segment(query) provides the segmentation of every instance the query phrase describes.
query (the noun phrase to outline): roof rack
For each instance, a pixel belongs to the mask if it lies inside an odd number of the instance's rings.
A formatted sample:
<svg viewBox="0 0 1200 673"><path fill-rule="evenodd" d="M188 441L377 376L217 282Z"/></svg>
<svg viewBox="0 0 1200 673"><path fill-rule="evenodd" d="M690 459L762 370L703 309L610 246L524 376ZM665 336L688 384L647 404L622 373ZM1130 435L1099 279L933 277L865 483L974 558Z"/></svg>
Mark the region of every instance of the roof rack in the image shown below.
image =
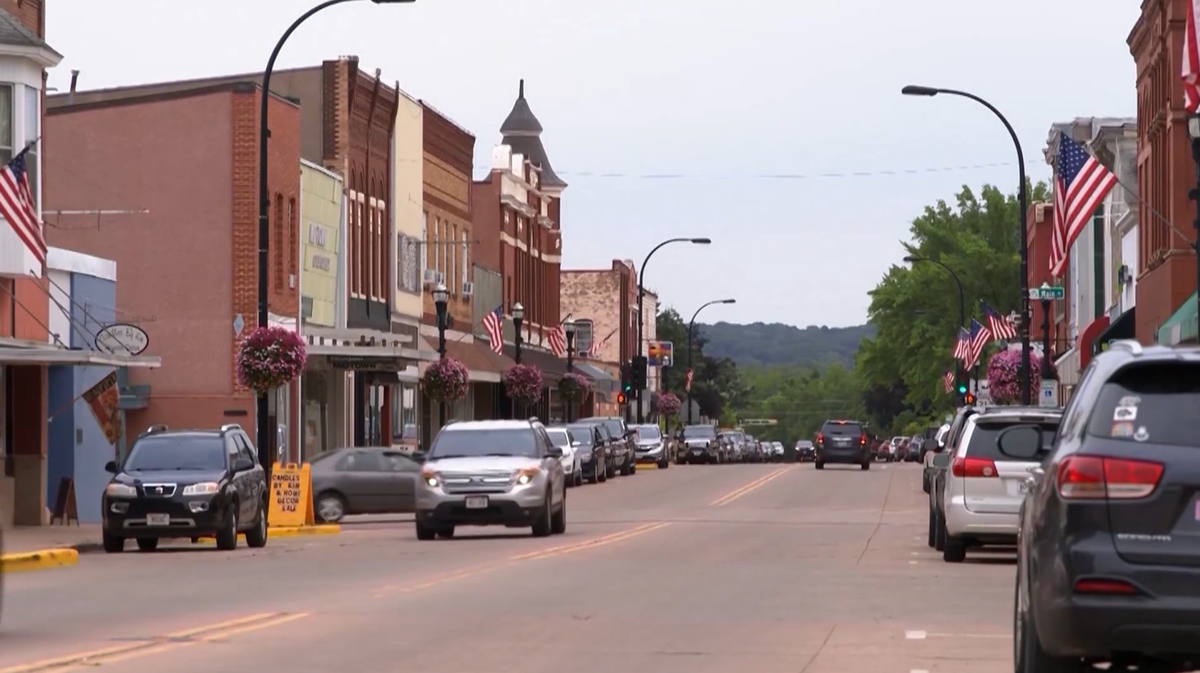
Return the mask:
<svg viewBox="0 0 1200 673"><path fill-rule="evenodd" d="M1113 348L1120 347L1129 351L1132 355L1137 356L1141 355L1143 352L1143 348L1140 342L1134 339L1118 339L1110 342L1110 349Z"/></svg>
<svg viewBox="0 0 1200 673"><path fill-rule="evenodd" d="M243 430L242 425L235 423L231 423L220 426L221 432L228 432L234 430Z"/></svg>
<svg viewBox="0 0 1200 673"><path fill-rule="evenodd" d="M169 427L165 424L156 424L148 427L142 434L144 435L155 434L168 431Z"/></svg>

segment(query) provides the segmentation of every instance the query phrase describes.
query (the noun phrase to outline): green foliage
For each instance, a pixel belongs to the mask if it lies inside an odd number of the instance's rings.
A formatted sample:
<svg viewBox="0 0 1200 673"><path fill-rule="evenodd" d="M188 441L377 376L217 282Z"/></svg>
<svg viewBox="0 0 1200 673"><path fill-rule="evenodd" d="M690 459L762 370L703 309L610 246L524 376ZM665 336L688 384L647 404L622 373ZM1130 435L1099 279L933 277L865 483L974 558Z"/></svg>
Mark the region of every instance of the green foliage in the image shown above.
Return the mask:
<svg viewBox="0 0 1200 673"><path fill-rule="evenodd" d="M799 439L812 438L825 420L833 419L851 419L865 421L860 384L854 372L834 362L821 370L808 366L752 367L744 369L743 376L749 387L750 402L738 415L742 418L775 418L778 425L750 428L751 432L761 439L790 443Z"/></svg>
<svg viewBox="0 0 1200 673"><path fill-rule="evenodd" d="M872 292L868 317L878 334L863 341L855 359L855 369L865 389L863 400L868 414L877 424L898 430L931 422L952 405L952 398L944 393L941 376L953 367L952 347L959 327L959 292L952 276L939 266L925 261L911 265L897 260ZM940 200L912 222L910 242L903 244L907 254L938 261L953 269L963 284L966 319L979 318L981 298L1002 315L1019 307L1019 211L1016 198L985 184L978 197L965 185L952 206ZM1048 198L1044 183L1031 188L1030 202Z"/></svg>
<svg viewBox="0 0 1200 673"><path fill-rule="evenodd" d="M715 358L727 357L741 365L810 365L819 367L835 362L852 367L854 355L863 339L875 335L874 327L867 325L844 327L810 326L804 329L777 323L766 324L761 322L745 325L719 322L711 325L697 325L697 332L707 340L706 352ZM686 350L686 342L676 342L676 349Z"/></svg>
<svg viewBox="0 0 1200 673"><path fill-rule="evenodd" d="M736 409L745 403L747 391L741 379L737 364L727 357L714 358L705 354L706 339L698 335L694 336L690 362L687 350L687 326L674 308L667 308L660 311L656 317L657 339L671 341L675 346L675 365L666 370L664 389L678 393L686 406L689 402L688 394L684 392L686 371L691 367L695 371L690 396L699 406L701 414L710 418L721 418L727 410Z"/></svg>

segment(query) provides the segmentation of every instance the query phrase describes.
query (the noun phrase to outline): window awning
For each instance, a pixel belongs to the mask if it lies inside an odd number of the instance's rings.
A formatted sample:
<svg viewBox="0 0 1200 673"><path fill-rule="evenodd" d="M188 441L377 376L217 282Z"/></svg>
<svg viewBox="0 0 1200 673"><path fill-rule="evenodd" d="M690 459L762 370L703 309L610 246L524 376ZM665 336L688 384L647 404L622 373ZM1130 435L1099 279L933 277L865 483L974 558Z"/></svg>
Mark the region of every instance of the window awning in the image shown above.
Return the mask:
<svg viewBox="0 0 1200 673"><path fill-rule="evenodd" d="M446 347L447 356L458 360L467 367L470 381L497 383L501 381L502 374L515 364L509 357L493 352L486 343L469 335L461 341L457 340L447 340ZM434 351L434 360L438 355Z"/></svg>
<svg viewBox="0 0 1200 673"><path fill-rule="evenodd" d="M0 363L22 365L83 366L123 367L148 369L161 367L161 358L157 356L135 356L111 354L93 350L69 349L47 345L30 347L0 347Z"/></svg>
<svg viewBox="0 0 1200 673"><path fill-rule="evenodd" d="M619 384L617 380L609 373L597 367L586 362L574 362L574 368L593 380L593 387L597 392L608 393L614 392L618 388Z"/></svg>
<svg viewBox="0 0 1200 673"><path fill-rule="evenodd" d="M531 348L523 343L521 353L521 363L536 366L541 370L544 384L548 385L557 383L566 372L566 360L558 357L550 352ZM515 350L513 346L505 344L504 355L515 360Z"/></svg>
<svg viewBox="0 0 1200 673"><path fill-rule="evenodd" d="M1107 327L1095 335L1091 344L1092 353L1096 354L1108 350L1110 344L1113 340L1136 339L1135 329L1136 323L1136 306L1111 320Z"/></svg>
<svg viewBox="0 0 1200 673"><path fill-rule="evenodd" d="M1156 342L1160 344L1171 345L1192 341L1198 339L1197 315L1198 317L1197 294L1195 292L1168 318L1162 323L1156 331Z"/></svg>

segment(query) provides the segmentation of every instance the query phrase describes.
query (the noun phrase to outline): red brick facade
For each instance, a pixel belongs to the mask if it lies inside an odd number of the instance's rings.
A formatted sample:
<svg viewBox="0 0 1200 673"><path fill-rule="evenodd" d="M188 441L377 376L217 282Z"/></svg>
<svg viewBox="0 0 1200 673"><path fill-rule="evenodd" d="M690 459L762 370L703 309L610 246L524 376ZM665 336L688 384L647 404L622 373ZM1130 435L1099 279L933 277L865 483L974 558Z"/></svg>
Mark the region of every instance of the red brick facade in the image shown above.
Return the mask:
<svg viewBox="0 0 1200 673"><path fill-rule="evenodd" d="M1144 343L1153 343L1158 326L1171 315L1196 288L1196 259L1190 247L1195 234L1191 224L1195 206L1186 196L1195 183L1195 169L1191 154L1181 81L1179 74L1185 19L1191 0L1145 0L1142 4L1142 14L1128 38L1128 44L1136 64L1138 140L1138 191L1142 202L1139 208L1139 274L1136 287L1136 335ZM1188 237L1181 236L1161 219L1160 213Z"/></svg>
<svg viewBox="0 0 1200 673"><path fill-rule="evenodd" d="M448 292L448 311L452 319L452 329L465 332L472 331L472 299L463 295L463 283L472 281L477 251L487 247L487 243L472 243L480 238L475 230L471 189L475 137L422 100L423 113L423 211L425 268L441 272ZM428 325L436 325L436 309L431 292L424 292L422 322Z"/></svg>
<svg viewBox="0 0 1200 673"><path fill-rule="evenodd" d="M1070 349L1067 317L1071 300L1069 284L1054 278L1049 270L1053 230L1054 209L1052 203L1032 203L1027 211L1026 228L1028 235L1028 284L1031 289L1046 283L1052 286L1062 285L1066 293L1063 301L1053 302L1050 317L1052 357L1058 357ZM1031 305L1030 335L1034 342L1041 342L1044 317L1041 301L1033 301Z"/></svg>

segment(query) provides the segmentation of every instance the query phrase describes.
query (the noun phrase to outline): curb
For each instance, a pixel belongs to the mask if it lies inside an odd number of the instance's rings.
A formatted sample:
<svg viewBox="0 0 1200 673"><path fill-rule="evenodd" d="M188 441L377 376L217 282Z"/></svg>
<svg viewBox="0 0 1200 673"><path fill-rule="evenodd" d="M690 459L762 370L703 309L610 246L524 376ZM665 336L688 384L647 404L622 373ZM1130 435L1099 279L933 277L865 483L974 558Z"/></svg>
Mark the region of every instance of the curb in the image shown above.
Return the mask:
<svg viewBox="0 0 1200 673"><path fill-rule="evenodd" d="M337 525L316 525L312 526L278 527L269 527L268 539L275 538L302 537L336 535L341 533L341 527ZM202 538L195 544L215 544L215 538ZM244 542L245 534L238 534L238 540Z"/></svg>
<svg viewBox="0 0 1200 673"><path fill-rule="evenodd" d="M71 567L77 565L79 552L72 548L60 548L58 549L46 549L33 552L8 554L0 556L0 572L6 573L41 570L64 567Z"/></svg>

